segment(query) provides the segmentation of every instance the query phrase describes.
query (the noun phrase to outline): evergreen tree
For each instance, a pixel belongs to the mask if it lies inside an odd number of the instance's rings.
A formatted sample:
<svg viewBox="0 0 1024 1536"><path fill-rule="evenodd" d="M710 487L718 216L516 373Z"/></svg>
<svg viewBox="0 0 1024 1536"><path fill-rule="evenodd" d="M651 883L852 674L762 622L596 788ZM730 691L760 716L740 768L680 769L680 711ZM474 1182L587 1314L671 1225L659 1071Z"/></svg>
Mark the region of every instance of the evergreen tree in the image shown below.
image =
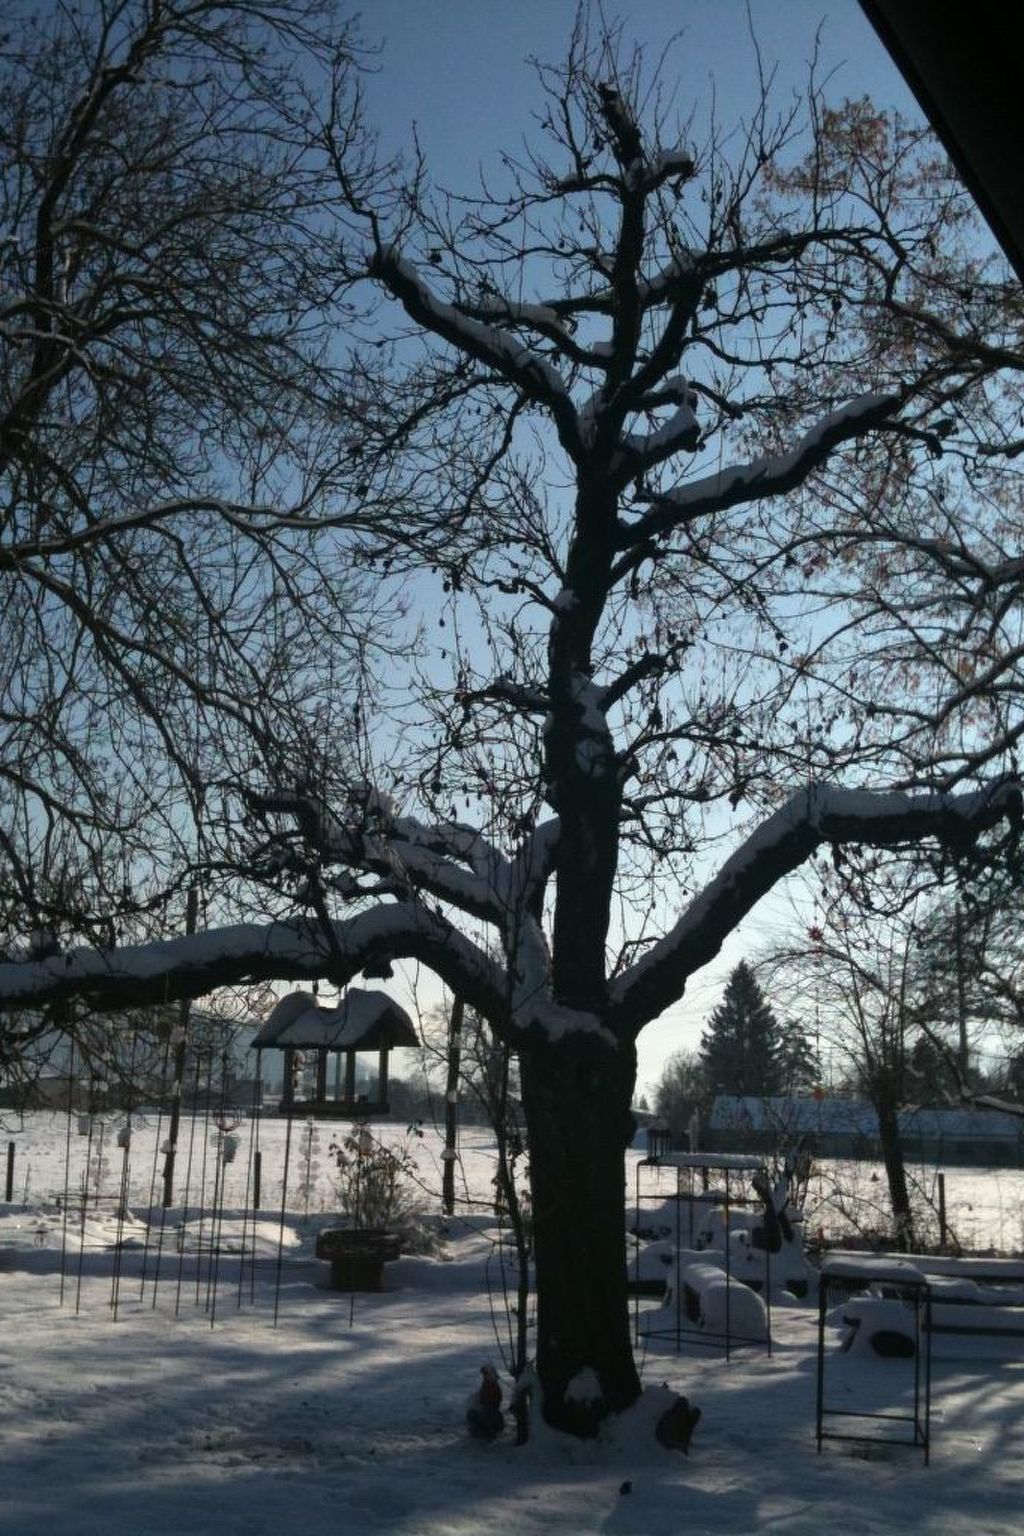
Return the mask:
<svg viewBox="0 0 1024 1536"><path fill-rule="evenodd" d="M729 976L721 1004L715 1009L701 1038L700 1058L705 1080L713 1092L766 1097L807 1087L817 1075L813 1051L795 1025L783 1033L749 965L741 961Z"/></svg>
<svg viewBox="0 0 1024 1536"><path fill-rule="evenodd" d="M779 1058L782 1092L796 1095L808 1093L820 1083L822 1076L821 1061L814 1043L797 1022L790 1020L780 1029Z"/></svg>
<svg viewBox="0 0 1024 1536"><path fill-rule="evenodd" d="M922 1033L915 1042L910 1052L905 1093L909 1101L922 1105L940 1107L960 1097L953 1054Z"/></svg>

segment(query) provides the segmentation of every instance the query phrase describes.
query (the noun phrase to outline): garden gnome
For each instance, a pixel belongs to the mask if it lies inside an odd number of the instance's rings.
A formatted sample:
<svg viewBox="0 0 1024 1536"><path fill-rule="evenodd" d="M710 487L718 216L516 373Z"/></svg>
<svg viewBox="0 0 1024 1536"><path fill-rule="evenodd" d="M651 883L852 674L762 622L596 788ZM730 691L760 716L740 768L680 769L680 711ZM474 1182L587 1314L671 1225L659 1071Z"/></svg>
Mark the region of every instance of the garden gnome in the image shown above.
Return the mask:
<svg viewBox="0 0 1024 1536"><path fill-rule="evenodd" d="M701 1409L691 1406L686 1396L677 1396L674 1403L658 1419L655 1430L657 1440L668 1449L680 1450L686 1455L692 1435L701 1416Z"/></svg>
<svg viewBox="0 0 1024 1536"><path fill-rule="evenodd" d="M501 1410L502 1390L493 1367L486 1365L481 1368L481 1383L479 1389L471 1395L467 1405L467 1424L471 1435L489 1442L497 1437L504 1425L504 1416Z"/></svg>

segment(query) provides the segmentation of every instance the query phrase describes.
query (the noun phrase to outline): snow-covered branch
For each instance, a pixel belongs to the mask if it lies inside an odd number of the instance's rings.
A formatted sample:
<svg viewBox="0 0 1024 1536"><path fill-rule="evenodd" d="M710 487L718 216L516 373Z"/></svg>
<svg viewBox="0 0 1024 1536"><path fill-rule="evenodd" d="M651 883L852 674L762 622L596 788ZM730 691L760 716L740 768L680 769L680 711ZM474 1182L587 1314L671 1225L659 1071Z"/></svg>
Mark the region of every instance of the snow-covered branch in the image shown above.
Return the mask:
<svg viewBox="0 0 1024 1536"><path fill-rule="evenodd" d="M252 807L264 813L291 816L307 841L323 859L380 876L400 890L429 894L471 915L499 924L505 919L511 897L511 869L506 859L474 828L455 822L426 825L412 818L394 816L384 799L376 796L368 808L374 814L346 823L305 791L278 791L249 796Z"/></svg>
<svg viewBox="0 0 1024 1536"><path fill-rule="evenodd" d="M681 996L688 977L716 955L726 937L763 896L825 843L885 847L919 843L929 839L961 848L1001 821L1020 824L1022 791L1017 781L999 780L977 791L958 795L881 793L813 785L798 793L750 835L701 894L697 896L668 933L617 979L612 990L611 1022L622 1028L639 1029Z"/></svg>
<svg viewBox="0 0 1024 1536"><path fill-rule="evenodd" d="M326 933L321 924L306 919L225 927L200 934L102 952L82 947L46 960L0 963L0 1010L33 1008L78 997L96 1009L111 1010L203 996L221 987L262 981L327 979L341 986L362 970L378 971L396 959L416 959L429 966L445 984L498 1024L506 1018L507 988L501 967L437 913L417 902L385 904L332 925Z"/></svg>
<svg viewBox="0 0 1024 1536"><path fill-rule="evenodd" d="M549 951L539 922L522 913L512 938L514 975L510 986L504 969L442 916L419 902L385 903L330 926L308 919L228 926L199 934L106 951L80 948L45 959L0 963L0 1013L78 999L101 1012L202 997L220 988L264 981L328 980L341 987L361 972L378 975L397 960L414 959L429 967L454 993L485 1015L499 1032L513 1039L537 1032L554 1041L572 1032L601 1033L604 1025L594 1014L558 1005L551 998Z"/></svg>
<svg viewBox="0 0 1024 1536"><path fill-rule="evenodd" d="M683 288L699 287L706 279L709 273L697 253L681 249L649 279L641 279L637 285L637 298L643 312L674 302ZM602 287L589 293L548 298L543 306L559 316L572 317L585 314L599 314L613 316L616 312L618 300L614 287Z"/></svg>
<svg viewBox="0 0 1024 1536"><path fill-rule="evenodd" d="M515 301L498 294L489 295L472 304L461 300L454 308L457 312L471 319L529 329L549 340L561 354L573 362L589 367L601 365L601 360L586 347L579 344L573 336L571 325L549 306Z"/></svg>
<svg viewBox="0 0 1024 1536"><path fill-rule="evenodd" d="M888 420L901 407L901 396L894 394L870 394L858 397L820 419L790 450L729 467L652 498L652 510L623 530L619 540L630 547L712 512L721 512L741 503L785 494L800 486L812 472L825 462L835 448Z"/></svg>
<svg viewBox="0 0 1024 1536"><path fill-rule="evenodd" d="M682 451L692 452L696 450L700 437L700 429L696 414L697 396L685 378L680 376L665 381L658 393L658 404L674 402L676 409L670 417L647 434L631 433L624 434L622 458L630 476L650 468Z"/></svg>
<svg viewBox="0 0 1024 1536"><path fill-rule="evenodd" d="M392 247L383 247L372 260L370 271L402 305L412 319L465 354L483 362L529 398L550 411L563 446L574 458L579 453L580 439L576 413L564 382L554 365L511 332L499 326L478 321L438 297L421 278L415 268Z"/></svg>
<svg viewBox="0 0 1024 1536"><path fill-rule="evenodd" d="M561 824L559 818L553 817L540 824L534 831L516 862L513 875L514 885L520 903L526 910L532 910L542 899L545 886L555 866L561 833Z"/></svg>

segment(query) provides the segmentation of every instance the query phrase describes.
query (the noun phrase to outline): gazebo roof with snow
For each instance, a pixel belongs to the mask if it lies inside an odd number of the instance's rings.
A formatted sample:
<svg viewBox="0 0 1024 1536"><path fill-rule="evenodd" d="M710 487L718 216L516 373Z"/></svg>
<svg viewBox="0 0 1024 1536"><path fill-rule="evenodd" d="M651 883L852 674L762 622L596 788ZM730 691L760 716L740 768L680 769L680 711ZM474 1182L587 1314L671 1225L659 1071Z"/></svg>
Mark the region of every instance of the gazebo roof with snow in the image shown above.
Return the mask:
<svg viewBox="0 0 1024 1536"><path fill-rule="evenodd" d="M302 1050L326 1049L330 1051L373 1050L381 1047L414 1046L418 1044L418 1035L407 1012L383 991L351 988L339 1007L323 1008L312 994L302 991L289 994L277 1003L252 1043L255 1048L296 1048Z"/></svg>

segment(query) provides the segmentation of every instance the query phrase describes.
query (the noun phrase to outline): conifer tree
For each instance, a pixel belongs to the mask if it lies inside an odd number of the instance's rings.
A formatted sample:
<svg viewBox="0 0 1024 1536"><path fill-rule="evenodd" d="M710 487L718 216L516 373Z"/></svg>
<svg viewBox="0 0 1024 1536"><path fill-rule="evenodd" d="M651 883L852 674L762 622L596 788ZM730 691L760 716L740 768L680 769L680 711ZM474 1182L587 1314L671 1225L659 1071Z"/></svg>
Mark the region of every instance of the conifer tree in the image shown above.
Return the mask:
<svg viewBox="0 0 1024 1536"><path fill-rule="evenodd" d="M706 1080L713 1091L766 1097L807 1086L806 1078L815 1076L810 1064L814 1056L802 1034L797 1040L791 1031L783 1032L748 963L741 961L730 974L721 1004L714 1010L701 1040L700 1056Z"/></svg>

